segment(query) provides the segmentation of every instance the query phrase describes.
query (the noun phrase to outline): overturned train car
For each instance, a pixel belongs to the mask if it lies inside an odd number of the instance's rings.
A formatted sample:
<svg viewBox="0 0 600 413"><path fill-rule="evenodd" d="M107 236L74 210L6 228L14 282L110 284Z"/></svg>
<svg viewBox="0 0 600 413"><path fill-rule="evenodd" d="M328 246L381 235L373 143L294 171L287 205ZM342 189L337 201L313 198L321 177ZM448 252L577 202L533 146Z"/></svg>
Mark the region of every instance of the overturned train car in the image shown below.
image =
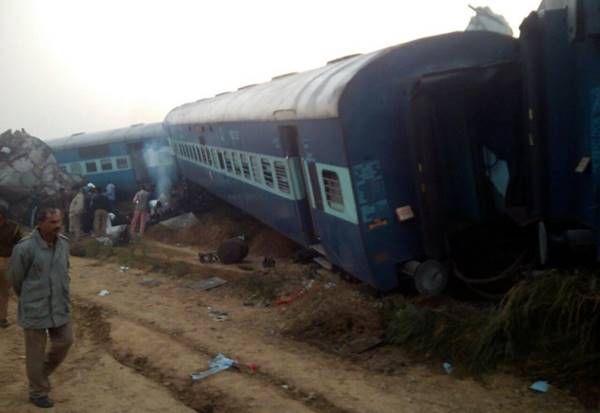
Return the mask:
<svg viewBox="0 0 600 413"><path fill-rule="evenodd" d="M162 123L138 124L129 127L92 133L80 133L46 142L53 151L62 169L72 175L104 189L109 182L116 185L118 198L129 197L137 191L141 185L154 186L158 195L163 192L168 193L170 187L178 178L176 161L168 141L168 137Z"/></svg>
<svg viewBox="0 0 600 413"><path fill-rule="evenodd" d="M419 290L430 295L442 291L448 274L443 263L449 254L447 239L468 227L480 225L512 209L527 210L523 197L511 195L519 189L515 182L527 164L519 155L522 151L522 90L519 42L511 37L485 32L463 32L427 38L367 54L340 58L316 70L279 76L264 84L254 85L175 108L166 116L165 124L183 176L252 215L296 241L322 252L332 263L380 290L397 288L401 271L412 275Z"/></svg>

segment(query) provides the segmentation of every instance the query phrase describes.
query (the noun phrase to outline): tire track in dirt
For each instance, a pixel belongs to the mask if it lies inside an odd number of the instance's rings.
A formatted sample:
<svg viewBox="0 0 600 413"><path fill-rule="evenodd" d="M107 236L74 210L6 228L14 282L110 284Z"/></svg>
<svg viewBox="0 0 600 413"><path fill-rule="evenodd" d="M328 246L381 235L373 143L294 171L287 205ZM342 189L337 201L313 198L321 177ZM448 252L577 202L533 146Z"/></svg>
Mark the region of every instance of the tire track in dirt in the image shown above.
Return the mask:
<svg viewBox="0 0 600 413"><path fill-rule="evenodd" d="M105 306L77 298L77 306L82 316L83 324L97 343L105 348L119 362L136 370L143 375L166 387L181 401L198 412L248 412L283 411L291 413L346 413L338 409L314 409L260 378L233 371L223 372L197 383L192 383L188 373L194 369L205 369L210 354L202 348L192 348L151 325L145 325L137 321L130 321L112 309L105 310ZM316 399L310 401L317 403Z"/></svg>

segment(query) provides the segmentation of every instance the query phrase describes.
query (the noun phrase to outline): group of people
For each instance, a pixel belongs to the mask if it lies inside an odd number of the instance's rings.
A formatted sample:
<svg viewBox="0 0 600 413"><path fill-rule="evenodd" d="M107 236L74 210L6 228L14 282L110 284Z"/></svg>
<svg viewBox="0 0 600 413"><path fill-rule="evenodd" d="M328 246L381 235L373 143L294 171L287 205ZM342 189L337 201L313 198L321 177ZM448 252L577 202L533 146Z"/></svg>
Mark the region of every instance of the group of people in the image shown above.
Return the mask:
<svg viewBox="0 0 600 413"><path fill-rule="evenodd" d="M107 184L104 191L99 190L92 182L82 186L75 187L70 191L60 188L61 209L65 218L65 225L74 240L79 240L83 234L90 234L96 237L103 237L107 235L107 224L111 213L116 213L116 186L112 183ZM149 193L143 185L133 198L133 212L130 224L130 233L133 238L139 228L140 237L144 233L149 211Z"/></svg>
<svg viewBox="0 0 600 413"><path fill-rule="evenodd" d="M62 213L65 218L65 226L76 240L80 239L83 233L90 233L97 237L101 237L106 235L106 227L109 213L114 211L116 196L116 186L110 182L106 187L105 191L100 191L92 182L86 185L73 187L71 191L60 187L60 201Z"/></svg>

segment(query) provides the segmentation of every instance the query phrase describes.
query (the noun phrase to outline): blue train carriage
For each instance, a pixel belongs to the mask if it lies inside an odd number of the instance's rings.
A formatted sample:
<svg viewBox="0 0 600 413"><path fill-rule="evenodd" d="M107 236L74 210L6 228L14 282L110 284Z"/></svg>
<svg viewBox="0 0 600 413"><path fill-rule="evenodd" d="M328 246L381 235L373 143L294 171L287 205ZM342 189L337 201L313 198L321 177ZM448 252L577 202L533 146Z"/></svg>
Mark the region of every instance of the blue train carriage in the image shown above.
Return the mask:
<svg viewBox="0 0 600 413"><path fill-rule="evenodd" d="M322 251L331 262L381 291L391 290L399 285L399 269L414 276L421 292L438 293L446 283L446 271L437 260L445 259L444 237L453 225L476 224L486 221L486 214L503 208L516 163L512 159L515 123L520 120L519 106L520 92L517 40L486 32L467 32L437 36L366 54L343 57L315 70L278 76L267 82L177 107L166 116L165 123L182 175L298 242Z"/></svg>
<svg viewBox="0 0 600 413"><path fill-rule="evenodd" d="M566 244L572 247L595 244L600 258L600 239L597 234L600 229L600 8L600 0L564 1L555 8L547 8L531 14L522 24L520 37L524 66L524 76L527 94L528 122L528 134L530 142L532 204L536 214L544 219L544 225L540 225L540 240L542 260L546 259L547 248L557 244Z"/></svg>
<svg viewBox="0 0 600 413"><path fill-rule="evenodd" d="M136 124L126 128L90 133L80 133L46 142L53 151L62 169L72 175L93 183L103 189L111 182L117 186L117 196L122 199L131 197L139 188L140 184L152 184L156 186L157 197L163 192L168 193L170 187L178 178L175 158L169 144L167 135L161 122L151 124Z"/></svg>

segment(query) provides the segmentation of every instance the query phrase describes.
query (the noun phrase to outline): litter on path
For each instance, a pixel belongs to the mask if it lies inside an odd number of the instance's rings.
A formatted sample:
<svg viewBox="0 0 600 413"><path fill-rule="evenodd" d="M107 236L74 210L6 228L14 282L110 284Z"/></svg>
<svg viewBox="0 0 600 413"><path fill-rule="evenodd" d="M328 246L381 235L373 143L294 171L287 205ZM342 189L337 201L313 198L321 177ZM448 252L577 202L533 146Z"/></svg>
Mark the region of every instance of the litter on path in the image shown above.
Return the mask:
<svg viewBox="0 0 600 413"><path fill-rule="evenodd" d="M212 277L207 279L193 282L187 284L187 287L197 291L206 291L218 287L227 283L227 281L219 277Z"/></svg>
<svg viewBox="0 0 600 413"><path fill-rule="evenodd" d="M452 374L452 373L454 370L453 366L449 363L448 362L444 362L443 364L443 368L445 372L449 375Z"/></svg>
<svg viewBox="0 0 600 413"><path fill-rule="evenodd" d="M101 297L104 297L110 295L110 292L108 290L104 289L100 291L97 295Z"/></svg>
<svg viewBox="0 0 600 413"><path fill-rule="evenodd" d="M229 313L225 311L216 309L209 307L208 308L208 313L209 317L215 321L224 321L228 319L229 317Z"/></svg>
<svg viewBox="0 0 600 413"><path fill-rule="evenodd" d="M196 381L201 380L233 366L238 363L237 362L224 356L222 353L218 353L213 359L208 362L209 369L204 371L191 374L192 381Z"/></svg>
<svg viewBox="0 0 600 413"><path fill-rule="evenodd" d="M547 381L535 381L530 387L530 389L535 391L538 392L545 393L549 391L550 386Z"/></svg>
<svg viewBox="0 0 600 413"><path fill-rule="evenodd" d="M120 268L120 272L127 272L129 269L129 267L127 266L121 266Z"/></svg>

